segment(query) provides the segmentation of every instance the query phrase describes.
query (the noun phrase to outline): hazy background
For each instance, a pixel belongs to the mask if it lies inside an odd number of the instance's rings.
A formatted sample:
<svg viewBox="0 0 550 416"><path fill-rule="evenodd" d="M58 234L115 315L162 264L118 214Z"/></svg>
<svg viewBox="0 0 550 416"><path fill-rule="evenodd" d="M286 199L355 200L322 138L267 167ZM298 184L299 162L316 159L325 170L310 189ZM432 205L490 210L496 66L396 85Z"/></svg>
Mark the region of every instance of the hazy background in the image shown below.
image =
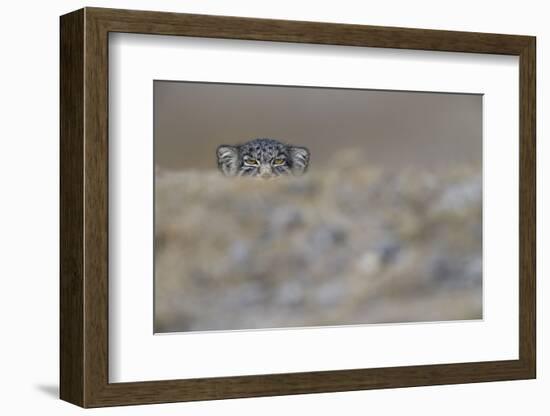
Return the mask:
<svg viewBox="0 0 550 416"><path fill-rule="evenodd" d="M475 95L215 84L155 81L154 85L155 197L155 332L165 332L480 319L482 315L482 97ZM221 144L236 144L258 137L268 137L310 148L311 167L304 177L266 181L223 177L216 169L215 148Z"/></svg>
<svg viewBox="0 0 550 416"><path fill-rule="evenodd" d="M481 163L482 95L428 93L318 88L154 81L155 139L155 162L159 168L175 170L188 169L210 169L216 166L215 149L219 144L234 144L260 137L268 137L311 148L311 169L325 169L330 156L339 148L363 148L365 163L384 164L395 167L410 166L444 166L450 162L474 164Z"/></svg>

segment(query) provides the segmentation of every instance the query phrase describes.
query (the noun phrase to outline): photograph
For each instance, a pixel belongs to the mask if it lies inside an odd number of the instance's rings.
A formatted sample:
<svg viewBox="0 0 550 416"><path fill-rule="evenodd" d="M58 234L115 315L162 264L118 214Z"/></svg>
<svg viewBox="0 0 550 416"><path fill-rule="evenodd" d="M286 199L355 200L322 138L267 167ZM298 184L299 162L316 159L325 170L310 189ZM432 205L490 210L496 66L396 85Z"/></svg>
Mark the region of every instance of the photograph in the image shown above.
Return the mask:
<svg viewBox="0 0 550 416"><path fill-rule="evenodd" d="M482 94L427 92L154 80L154 333L302 328L330 326L483 320L482 249Z"/></svg>
<svg viewBox="0 0 550 416"><path fill-rule="evenodd" d="M36 327L56 336L52 342L42 342L45 367L33 375L19 365L8 373L35 383L34 392L71 411L81 408L164 406L225 406L224 415L245 401L264 414L265 398L311 409L324 396L334 404L329 410L366 407L338 402L340 396L369 401L369 408L413 413L416 404L424 416L441 413L441 406L426 410L422 386L443 404L451 396L490 382L492 391L477 391L487 408L537 408L542 387L537 353L540 241L540 154L537 150L537 101L540 97L540 45L546 29L540 12L532 23L521 10L505 11L495 27L494 6L478 12L474 23L457 15L408 9L401 17L397 7L358 9L345 18L339 5L328 22L325 12L294 2L289 10L252 11L179 9L85 7L41 14L43 30L21 35L40 44L58 18L58 32L52 31L52 56L60 57L29 90L54 94L59 106L39 106L58 128L46 128L22 106L27 122L14 124L35 129L38 149L46 143L42 129L60 137L52 168L30 176L30 186L17 186L16 210L35 208L43 193L59 196L48 211L41 208L25 219L56 228L57 245L36 244L46 261L29 261L28 242L37 243L47 232L22 233L21 223L6 215L25 251L13 266L39 265L38 280L58 293L43 297L43 290L12 290L8 293L40 293L31 302L50 314L32 314L15 324L33 336L22 341L36 345ZM20 176L21 166L42 166L45 151L23 152L30 163L15 163L10 176ZM40 403L26 387L13 396L13 403ZM510 384L525 400L504 400L501 386ZM58 284L43 282L44 264L52 263ZM26 102L21 82L12 82L17 94L9 103ZM35 182L46 176L56 180L59 193ZM11 295L8 310L21 311L21 299ZM57 214L54 222L40 217L42 212ZM48 47L29 54L35 62ZM44 321L56 322L57 331L50 331ZM29 283L8 273L8 281ZM286 411L271 406L273 415ZM406 401L398 396L410 388ZM461 415L472 409L455 408Z"/></svg>

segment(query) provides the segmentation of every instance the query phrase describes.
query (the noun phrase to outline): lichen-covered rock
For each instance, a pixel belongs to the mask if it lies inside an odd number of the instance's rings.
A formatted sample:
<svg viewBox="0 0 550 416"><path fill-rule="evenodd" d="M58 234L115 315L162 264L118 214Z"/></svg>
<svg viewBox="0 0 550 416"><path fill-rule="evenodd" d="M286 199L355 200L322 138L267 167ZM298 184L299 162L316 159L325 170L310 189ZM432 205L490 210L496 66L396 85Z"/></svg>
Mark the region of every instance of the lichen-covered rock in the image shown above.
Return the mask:
<svg viewBox="0 0 550 416"><path fill-rule="evenodd" d="M358 158L345 154L336 156L328 171L313 170L303 177L267 181L224 177L214 171L163 172L156 177L155 331L219 330L467 319L482 318L481 167L450 166L443 170L408 170L394 171L364 167Z"/></svg>

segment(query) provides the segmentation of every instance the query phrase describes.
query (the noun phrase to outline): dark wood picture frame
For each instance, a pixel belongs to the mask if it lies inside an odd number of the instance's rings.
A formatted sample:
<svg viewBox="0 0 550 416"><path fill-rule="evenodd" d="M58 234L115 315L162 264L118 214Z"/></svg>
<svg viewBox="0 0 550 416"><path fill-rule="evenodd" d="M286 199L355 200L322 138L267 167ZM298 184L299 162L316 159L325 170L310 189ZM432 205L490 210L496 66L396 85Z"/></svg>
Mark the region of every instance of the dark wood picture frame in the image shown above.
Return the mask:
<svg viewBox="0 0 550 416"><path fill-rule="evenodd" d="M91 8L86 8L62 16L60 20L60 109L61 115L60 194L60 395L62 399L83 407L92 407L342 391L536 378L535 278L536 250L535 105L536 41L534 37L524 36L413 29L246 18ZM519 56L520 74L520 143L520 202L519 331L519 360L514 360L297 373L122 383L109 383L108 374L108 44L109 32L117 32L287 42L511 55Z"/></svg>

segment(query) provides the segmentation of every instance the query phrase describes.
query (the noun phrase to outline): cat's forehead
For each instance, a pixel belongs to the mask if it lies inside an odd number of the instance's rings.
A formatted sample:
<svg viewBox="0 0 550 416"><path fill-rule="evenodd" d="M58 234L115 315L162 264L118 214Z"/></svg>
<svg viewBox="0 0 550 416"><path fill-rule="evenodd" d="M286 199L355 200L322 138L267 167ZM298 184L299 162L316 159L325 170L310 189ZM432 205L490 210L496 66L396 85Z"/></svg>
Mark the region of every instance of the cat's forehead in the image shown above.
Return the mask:
<svg viewBox="0 0 550 416"><path fill-rule="evenodd" d="M246 153L262 154L265 153L274 154L285 149L287 147L282 143L272 139L256 139L250 141L246 143L241 146L241 150Z"/></svg>

